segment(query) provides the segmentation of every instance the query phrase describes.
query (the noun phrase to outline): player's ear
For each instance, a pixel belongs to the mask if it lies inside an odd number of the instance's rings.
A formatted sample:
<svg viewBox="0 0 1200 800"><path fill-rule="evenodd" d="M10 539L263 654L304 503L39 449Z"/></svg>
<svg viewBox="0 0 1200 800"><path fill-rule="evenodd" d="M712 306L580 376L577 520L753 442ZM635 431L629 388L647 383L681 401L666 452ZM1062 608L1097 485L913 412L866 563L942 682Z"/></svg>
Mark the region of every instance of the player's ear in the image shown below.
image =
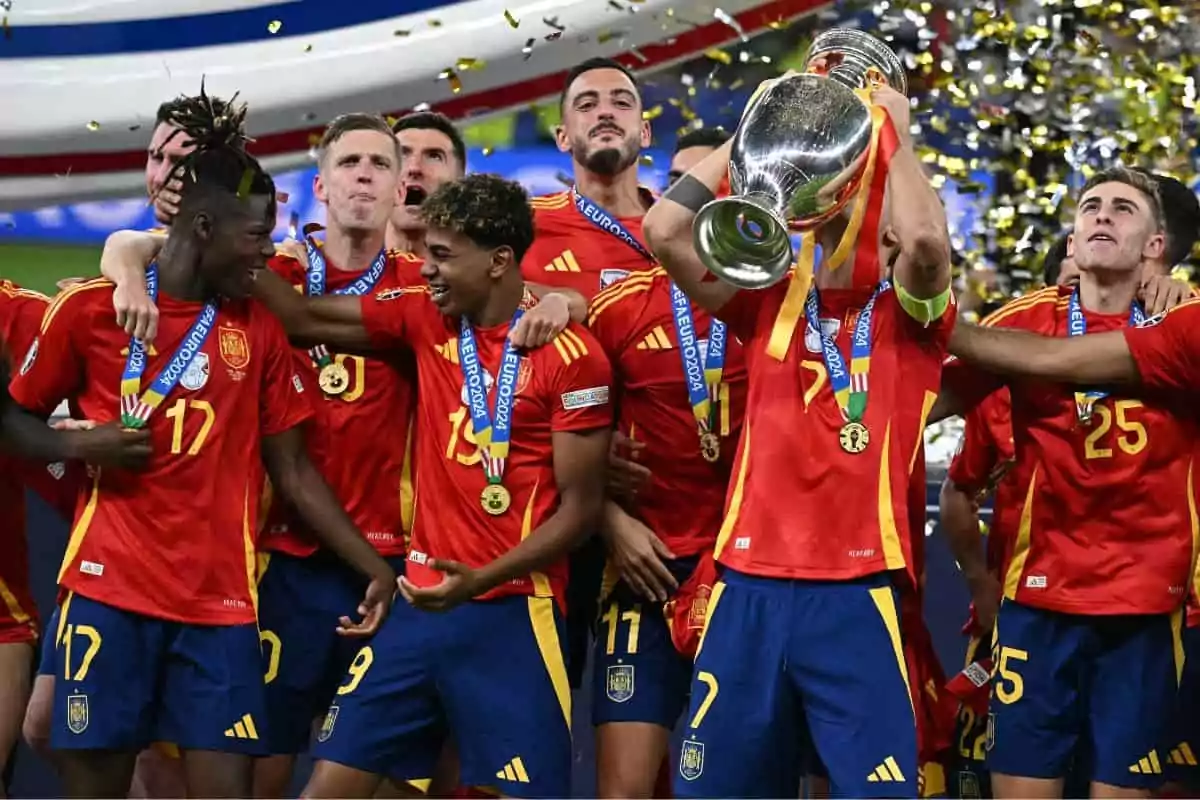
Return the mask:
<svg viewBox="0 0 1200 800"><path fill-rule="evenodd" d="M1161 231L1155 231L1149 237L1143 249L1142 257L1148 259L1162 260L1165 256L1166 238L1165 234Z"/></svg>
<svg viewBox="0 0 1200 800"><path fill-rule="evenodd" d="M520 268L516 261L514 252L509 246L501 246L491 251L491 263L489 267L489 276L495 279L501 277L509 268Z"/></svg>
<svg viewBox="0 0 1200 800"><path fill-rule="evenodd" d="M1068 234L1067 238L1066 257L1069 258L1073 258L1075 254L1074 242L1075 238L1075 234L1073 232Z"/></svg>
<svg viewBox="0 0 1200 800"><path fill-rule="evenodd" d="M313 180L313 186L314 194L320 203L328 203L328 193L322 178L320 170L319 169ZM397 191L399 192L399 187Z"/></svg>
<svg viewBox="0 0 1200 800"><path fill-rule="evenodd" d="M650 147L652 140L652 134L650 122L646 120L641 121L640 140L640 147L644 149Z"/></svg>
<svg viewBox="0 0 1200 800"><path fill-rule="evenodd" d="M565 153L570 151L570 141L565 130L564 125L560 124L555 126L554 132L556 144L560 151Z"/></svg>
<svg viewBox="0 0 1200 800"><path fill-rule="evenodd" d="M211 212L207 211L197 211L193 217L192 222L192 231L194 236L202 242L207 243L213 239L213 234L215 222Z"/></svg>

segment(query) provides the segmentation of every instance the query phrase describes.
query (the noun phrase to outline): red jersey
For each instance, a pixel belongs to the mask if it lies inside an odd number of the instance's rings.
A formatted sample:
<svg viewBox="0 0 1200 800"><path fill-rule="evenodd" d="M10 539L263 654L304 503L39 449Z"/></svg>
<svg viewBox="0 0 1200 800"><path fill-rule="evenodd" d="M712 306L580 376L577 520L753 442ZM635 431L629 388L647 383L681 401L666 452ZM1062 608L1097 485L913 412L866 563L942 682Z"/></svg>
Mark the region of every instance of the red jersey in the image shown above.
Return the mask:
<svg viewBox="0 0 1200 800"><path fill-rule="evenodd" d="M333 358L347 368L350 378L348 389L336 398L313 392L324 399L317 404L317 424L309 440L310 456L364 537L385 557L405 555L405 533L411 528L413 489L411 422L415 408L415 370L410 353L397 352L385 357L336 354ZM315 540L288 506L273 502L260 548L305 557L319 548ZM387 267L373 289L381 291L425 283L419 272L421 260L408 253L389 251ZM276 255L269 263L270 268L301 292L305 291L307 267L288 256ZM326 274L326 290L331 293L358 280L365 271L342 271L329 263ZM318 370L307 349L295 348L296 359L313 387L317 385Z"/></svg>
<svg viewBox="0 0 1200 800"><path fill-rule="evenodd" d="M502 483L511 495L511 509L498 516L490 516L481 505L481 493L487 485L480 448L476 443L459 354L459 320L441 315L424 286L375 293L362 299L363 320L375 344L384 349L402 346L415 353L418 382L416 457L417 468L415 513L406 577L418 586L436 585L444 576L424 565L429 558L456 560L473 567L486 565L511 549L554 514L559 500L554 474L552 433L608 428L612 421L609 398L612 371L593 336L580 326L570 324L552 344L523 354L516 382L510 448ZM534 573L497 588L483 596L528 595L563 597L566 579L565 559L542 573ZM474 330L489 406L493 410L494 384L510 324Z"/></svg>
<svg viewBox="0 0 1200 800"><path fill-rule="evenodd" d="M63 587L100 602L146 616L194 624L229 625L256 621L255 558L262 437L283 432L309 419L313 412L281 325L257 302L221 303L212 330L179 381L148 421L154 453L145 471L104 470L95 474L71 532L58 582ZM45 316L36 348L11 386L14 400L35 413L49 414L63 398L72 398L86 418L102 423L120 418L120 389L130 338L113 323L111 282L92 280L67 289L52 302ZM165 367L201 312L202 304L159 295L159 335L149 351L142 386L144 392Z"/></svg>
<svg viewBox="0 0 1200 800"><path fill-rule="evenodd" d="M761 291L740 291L717 313L744 344L750 386L742 437L717 548L718 560L727 567L749 574L789 579L848 580L888 570L912 570L911 537L924 531L913 531L909 482L923 445L923 428L938 393L942 361L956 316L953 308L926 328L903 311L892 289L879 294L873 313L868 401L862 423L869 431L869 444L857 455L844 451L838 442L845 421L829 386L819 335L806 327L802 305L786 304L791 278ZM820 325L836 342L847 364L851 334L872 290L827 290L820 292ZM776 328L790 336L780 360L767 350Z"/></svg>
<svg viewBox="0 0 1200 800"><path fill-rule="evenodd" d="M961 442L948 470L949 479L960 489L981 502L986 494L993 493L992 520L986 539L986 562L988 570L1003 575L1009 544L1015 539L1023 486L1014 472L1015 459L1011 417L1011 398L1006 387L990 395L967 413ZM972 602L964 634L982 635Z"/></svg>
<svg viewBox="0 0 1200 800"><path fill-rule="evenodd" d="M726 337L726 355L712 429L720 438L719 460L711 463L702 458L697 422L692 410L680 354L680 339L673 316L670 278L661 268L635 273L597 295L589 309L588 326L610 359L619 393L618 427L631 438L646 442L639 459L653 474L629 510L662 539L677 556L687 556L712 548L723 517L724 498L729 482L736 443L740 435L747 385L743 347L731 336ZM704 369L712 318L693 305L692 310L698 344L698 367Z"/></svg>
<svg viewBox="0 0 1200 800"><path fill-rule="evenodd" d="M1074 389L1036 381L1011 381L1014 450L1020 467L1020 507L1009 564L1003 577L1005 597L1035 607L1067 613L1092 615L1168 613L1183 605L1190 576L1197 530L1192 467L1196 443L1195 412L1178 393L1150 393L1138 401L1114 394L1096 402L1091 423L1078 422ZM1067 336L1070 287L1050 287L1012 302L984 321L986 325L1017 328L1048 336ZM990 391L998 380L955 360L947 366L946 380L960 398ZM1120 330L1128 325L1129 313L1098 314L1083 310L1089 332Z"/></svg>
<svg viewBox="0 0 1200 800"><path fill-rule="evenodd" d="M25 475L46 471L43 465L28 464L11 457L0 455L0 509L4 515L0 522L0 643L34 640L38 630L37 610L30 590L26 533ZM0 344L14 374L36 338L48 300L44 295L22 289L8 281L0 281Z"/></svg>
<svg viewBox="0 0 1200 800"><path fill-rule="evenodd" d="M534 214L535 236L533 244L522 259L521 268L525 280L531 283L567 288L577 291L590 301L601 289L628 276L631 272L648 269L655 262L613 233L599 227L576 207L571 189L557 193L531 199ZM616 219L628 232L644 245L641 216ZM642 192L648 204L653 202L653 196L644 188Z"/></svg>

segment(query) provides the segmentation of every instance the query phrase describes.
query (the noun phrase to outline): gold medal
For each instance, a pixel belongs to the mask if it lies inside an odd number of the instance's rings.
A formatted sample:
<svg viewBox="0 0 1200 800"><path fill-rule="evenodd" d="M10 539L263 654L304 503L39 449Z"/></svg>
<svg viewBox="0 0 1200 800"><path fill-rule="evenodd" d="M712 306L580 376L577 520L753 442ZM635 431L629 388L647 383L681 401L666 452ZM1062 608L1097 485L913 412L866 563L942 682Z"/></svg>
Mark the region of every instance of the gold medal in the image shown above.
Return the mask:
<svg viewBox="0 0 1200 800"><path fill-rule="evenodd" d="M713 463L719 460L720 454L720 440L718 436L711 432L706 432L700 436L700 445L703 458L709 463Z"/></svg>
<svg viewBox="0 0 1200 800"><path fill-rule="evenodd" d="M849 454L860 454L867 448L870 438L868 429L859 422L847 422L841 429L839 433L839 439L842 449Z"/></svg>
<svg viewBox="0 0 1200 800"><path fill-rule="evenodd" d="M324 393L330 396L338 396L347 390L349 382L349 373L343 365L336 362L332 362L322 367L319 374L319 386Z"/></svg>
<svg viewBox="0 0 1200 800"><path fill-rule="evenodd" d="M497 516L504 514L509 508L511 504L511 496L508 490L501 484L488 484L481 493L481 504L484 510L490 515Z"/></svg>

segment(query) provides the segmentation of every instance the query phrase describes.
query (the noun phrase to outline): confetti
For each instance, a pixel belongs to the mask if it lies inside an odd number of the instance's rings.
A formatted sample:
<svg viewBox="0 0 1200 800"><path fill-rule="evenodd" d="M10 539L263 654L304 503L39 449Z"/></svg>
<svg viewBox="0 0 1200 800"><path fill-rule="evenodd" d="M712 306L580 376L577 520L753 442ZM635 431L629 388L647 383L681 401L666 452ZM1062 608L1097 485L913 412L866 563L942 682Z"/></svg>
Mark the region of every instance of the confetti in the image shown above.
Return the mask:
<svg viewBox="0 0 1200 800"><path fill-rule="evenodd" d="M486 64L483 60L472 58L459 58L456 62L456 70L461 71L481 70L485 68Z"/></svg>
<svg viewBox="0 0 1200 800"><path fill-rule="evenodd" d="M268 32L273 35L278 33L282 29L283 23L279 20L273 20L268 23L267 28Z"/></svg>
<svg viewBox="0 0 1200 800"><path fill-rule="evenodd" d="M514 29L518 28L520 24L519 19L513 15L511 11L506 8L503 13L505 19L509 26Z"/></svg>
<svg viewBox="0 0 1200 800"><path fill-rule="evenodd" d="M406 37L410 35L412 31L402 29L398 29L393 32L393 36L400 37Z"/></svg>
<svg viewBox="0 0 1200 800"><path fill-rule="evenodd" d="M721 8L716 8L713 12L713 16L718 20L735 31L743 42L749 41L749 38L739 23L734 18Z"/></svg>
<svg viewBox="0 0 1200 800"><path fill-rule="evenodd" d="M639 163L641 166L652 167L654 163L652 156L648 154L643 154L639 156Z"/></svg>
<svg viewBox="0 0 1200 800"><path fill-rule="evenodd" d="M492 155L494 151L492 147L488 146L482 147L482 153L486 158Z"/></svg>
<svg viewBox="0 0 1200 800"><path fill-rule="evenodd" d="M549 27L555 29L559 34L566 30L565 26L560 24L557 17L548 17L550 18L543 17L542 22Z"/></svg>
<svg viewBox="0 0 1200 800"><path fill-rule="evenodd" d="M438 76L438 80L446 80L449 84L453 94L459 94L462 90L462 85L461 81L456 73L453 69L445 69L440 72Z"/></svg>
<svg viewBox="0 0 1200 800"><path fill-rule="evenodd" d="M297 211L292 211L289 216L288 227L288 238L294 240L298 239L300 217Z"/></svg>
<svg viewBox="0 0 1200 800"><path fill-rule="evenodd" d="M659 104L643 111L643 119L646 121L651 121L662 115L664 109L662 105Z"/></svg>
<svg viewBox="0 0 1200 800"><path fill-rule="evenodd" d="M522 48L523 60L529 60L532 55L533 47L536 41L534 38L528 38Z"/></svg>
<svg viewBox="0 0 1200 800"><path fill-rule="evenodd" d="M312 52L314 46L310 43L305 46L304 51L306 53Z"/></svg>
<svg viewBox="0 0 1200 800"><path fill-rule="evenodd" d="M436 28L441 27L442 22L436 18L428 20L429 27Z"/></svg>
<svg viewBox="0 0 1200 800"><path fill-rule="evenodd" d="M101 126L98 121L92 120L87 123L86 126L87 130L94 132L99 130Z"/></svg>
<svg viewBox="0 0 1200 800"><path fill-rule="evenodd" d="M710 59L725 65L728 65L732 63L732 56L728 53L719 49L714 48L705 51L704 56Z"/></svg>
<svg viewBox="0 0 1200 800"><path fill-rule="evenodd" d="M12 39L12 31L9 24L9 20L6 14L0 21L0 29L2 29L4 38L7 39Z"/></svg>

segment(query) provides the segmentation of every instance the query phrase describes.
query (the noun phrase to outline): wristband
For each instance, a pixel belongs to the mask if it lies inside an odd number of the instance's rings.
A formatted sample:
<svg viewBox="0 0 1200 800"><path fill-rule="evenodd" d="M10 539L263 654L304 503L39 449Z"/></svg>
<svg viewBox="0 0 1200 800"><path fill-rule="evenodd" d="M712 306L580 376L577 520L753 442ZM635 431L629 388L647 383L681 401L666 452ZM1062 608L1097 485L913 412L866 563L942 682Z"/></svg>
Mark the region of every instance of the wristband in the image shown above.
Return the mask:
<svg viewBox="0 0 1200 800"><path fill-rule="evenodd" d="M686 174L680 178L662 195L662 199L669 200L688 209L696 215L707 204L717 198L714 192L698 180L690 175Z"/></svg>
<svg viewBox="0 0 1200 800"><path fill-rule="evenodd" d="M913 296L896 280L894 286L898 301L907 314L915 320L925 326L941 318L950 304L952 296L951 290L949 286L937 296L927 299L920 299Z"/></svg>

